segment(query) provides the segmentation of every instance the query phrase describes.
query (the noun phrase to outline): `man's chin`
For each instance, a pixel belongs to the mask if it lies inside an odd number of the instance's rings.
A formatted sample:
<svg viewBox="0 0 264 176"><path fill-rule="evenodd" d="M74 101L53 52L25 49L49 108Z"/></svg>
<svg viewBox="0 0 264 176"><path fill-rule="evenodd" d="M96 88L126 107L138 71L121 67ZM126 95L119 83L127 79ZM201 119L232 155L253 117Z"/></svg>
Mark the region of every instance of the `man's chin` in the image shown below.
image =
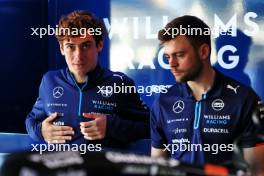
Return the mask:
<svg viewBox="0 0 264 176"><path fill-rule="evenodd" d="M87 74L87 71L80 69L73 69L75 70L71 71L75 76L79 75L77 76L82 76Z"/></svg>
<svg viewBox="0 0 264 176"><path fill-rule="evenodd" d="M174 78L176 81L177 82L182 82L183 75L179 75L179 74L172 73L174 77Z"/></svg>
<svg viewBox="0 0 264 176"><path fill-rule="evenodd" d="M81 75L81 74L85 74L93 70L93 68L81 67L77 67L79 68L75 67L74 70L74 72Z"/></svg>
<svg viewBox="0 0 264 176"><path fill-rule="evenodd" d="M176 81L176 82L181 83L185 81L181 78L183 77L175 77L174 75L174 77Z"/></svg>

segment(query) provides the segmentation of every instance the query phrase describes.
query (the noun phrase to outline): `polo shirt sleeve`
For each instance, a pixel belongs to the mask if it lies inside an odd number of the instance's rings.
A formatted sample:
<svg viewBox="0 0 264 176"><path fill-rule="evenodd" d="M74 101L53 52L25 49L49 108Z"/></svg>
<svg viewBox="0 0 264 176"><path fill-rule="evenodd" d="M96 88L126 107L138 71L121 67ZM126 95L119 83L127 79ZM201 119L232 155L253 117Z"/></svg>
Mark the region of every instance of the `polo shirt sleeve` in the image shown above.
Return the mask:
<svg viewBox="0 0 264 176"><path fill-rule="evenodd" d="M44 85L45 75L42 79L39 89L39 95L31 111L27 116L25 121L26 127L26 129L29 135L33 140L38 141L44 142L44 139L41 132L41 128L42 122L46 117L46 115L44 111L44 106L43 97L46 91Z"/></svg>
<svg viewBox="0 0 264 176"><path fill-rule="evenodd" d="M107 116L106 138L107 137L111 138L123 144L128 144L136 141L142 139L149 139L150 135L149 118L149 108L143 102L140 98L139 94L136 92L130 92L125 93L118 93L118 108L116 112ZM126 86L135 87L134 81L125 75L123 77L124 82L117 82L121 86Z"/></svg>
<svg viewBox="0 0 264 176"><path fill-rule="evenodd" d="M151 137L151 143L152 147L160 149L164 148L164 145L162 144L167 144L167 141L163 130L164 126L163 128L161 121L162 121L161 117L162 118L160 110L159 99L157 99L154 103L151 110L150 116L151 120L150 118Z"/></svg>

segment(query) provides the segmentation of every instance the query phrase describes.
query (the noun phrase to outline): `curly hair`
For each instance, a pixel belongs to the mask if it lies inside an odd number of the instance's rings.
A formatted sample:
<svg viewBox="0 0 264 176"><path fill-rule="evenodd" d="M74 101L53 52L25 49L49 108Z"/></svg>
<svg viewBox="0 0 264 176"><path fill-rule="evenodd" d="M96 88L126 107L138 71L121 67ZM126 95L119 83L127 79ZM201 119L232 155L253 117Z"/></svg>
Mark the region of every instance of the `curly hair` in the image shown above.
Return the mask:
<svg viewBox="0 0 264 176"><path fill-rule="evenodd" d="M80 33L81 29L86 29L86 33L91 31L95 32L96 31L98 33L95 33L91 36L95 39L96 45L98 47L98 43L103 40L103 38L106 33L106 29L104 23L98 18L92 14L86 11L77 10L72 12L66 16L62 16L59 21L59 24L57 25L58 29L60 32L56 32L56 37L60 43L61 42L70 37L75 37L84 35ZM70 32L61 32L62 31L66 29L69 29ZM79 30L74 30L74 29L78 29Z"/></svg>

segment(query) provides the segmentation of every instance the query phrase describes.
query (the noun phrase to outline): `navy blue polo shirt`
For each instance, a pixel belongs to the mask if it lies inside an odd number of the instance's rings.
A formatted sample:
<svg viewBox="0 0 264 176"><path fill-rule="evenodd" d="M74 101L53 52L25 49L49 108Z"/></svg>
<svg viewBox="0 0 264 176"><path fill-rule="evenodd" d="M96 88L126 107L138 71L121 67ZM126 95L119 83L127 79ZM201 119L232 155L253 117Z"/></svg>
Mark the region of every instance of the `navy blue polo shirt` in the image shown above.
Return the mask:
<svg viewBox="0 0 264 176"><path fill-rule="evenodd" d="M82 144L99 143L106 147L110 147L121 148L125 147L130 143L140 139L149 138L149 112L148 108L143 102L137 92L121 92L119 87L130 86L134 87L134 81L124 74L120 72L113 72L98 65L93 71L87 73L88 79L86 83L78 85L68 68L47 72L43 77L39 90L39 96L31 111L27 116L26 121L26 128L29 134L34 140L44 142L41 130L42 121L46 119L51 113L58 112L60 115L53 122L54 125L67 126L71 126L75 132L72 140L66 142L76 144ZM80 130L80 122L84 122L89 120L82 116L82 113L101 113L107 115L107 120L106 135L104 139L91 141L85 139ZM118 86L119 90L113 91Z"/></svg>
<svg viewBox="0 0 264 176"><path fill-rule="evenodd" d="M202 95L202 99L198 101L194 98L187 83L178 83L170 88L166 94L161 94L158 99L154 102L151 113L151 141L153 148L163 149L169 153L172 158L196 165L202 165L207 162L219 164L232 159L232 155L234 147L233 144L236 139L241 139L242 147L254 147L257 142L254 136L256 132L256 128L252 120L252 115L253 111L256 106L259 99L253 90L230 78L223 75L216 71L215 79L212 88L206 93Z"/></svg>

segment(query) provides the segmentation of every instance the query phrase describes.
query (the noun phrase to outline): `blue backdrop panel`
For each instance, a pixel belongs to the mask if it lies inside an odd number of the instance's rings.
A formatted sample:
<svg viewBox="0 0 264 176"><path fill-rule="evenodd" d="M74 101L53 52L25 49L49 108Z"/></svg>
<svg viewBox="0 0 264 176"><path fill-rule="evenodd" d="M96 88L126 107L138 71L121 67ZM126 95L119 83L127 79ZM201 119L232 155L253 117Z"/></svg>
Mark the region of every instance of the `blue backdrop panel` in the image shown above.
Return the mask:
<svg viewBox="0 0 264 176"><path fill-rule="evenodd" d="M0 92L1 96L0 103L0 113L1 115L0 132L25 132L24 122L27 114L31 109L36 99L41 78L43 74L47 69L47 39L40 39L31 35L32 31L31 28L47 25L47 0L19 0L21 1L13 0L0 0L0 25L1 45L0 49L1 57L0 82L1 82Z"/></svg>
<svg viewBox="0 0 264 176"><path fill-rule="evenodd" d="M215 35L212 36L212 50L211 61L221 72L232 77L253 88L264 101L264 92L262 80L264 75L264 60L263 56L264 40L263 30L264 24L264 18L263 10L264 2L260 0L241 0L233 1L225 0L221 1L201 0L181 0L177 1L169 0L165 1L151 0L142 1L136 0L131 1L111 0L111 29L109 39L111 40L110 59L110 68L114 70L120 70L126 73L134 79L138 86L146 86L144 87L159 85L167 86L175 83L169 70L168 65L163 57L163 51L157 39L157 32L169 21L176 17L184 15L194 15L204 20L213 29L218 26L222 28L227 27L232 27L237 34L233 36L227 35L222 35L218 37ZM151 97L146 88L144 93L141 95L148 105L152 104L153 100L157 95L157 90L153 89Z"/></svg>

